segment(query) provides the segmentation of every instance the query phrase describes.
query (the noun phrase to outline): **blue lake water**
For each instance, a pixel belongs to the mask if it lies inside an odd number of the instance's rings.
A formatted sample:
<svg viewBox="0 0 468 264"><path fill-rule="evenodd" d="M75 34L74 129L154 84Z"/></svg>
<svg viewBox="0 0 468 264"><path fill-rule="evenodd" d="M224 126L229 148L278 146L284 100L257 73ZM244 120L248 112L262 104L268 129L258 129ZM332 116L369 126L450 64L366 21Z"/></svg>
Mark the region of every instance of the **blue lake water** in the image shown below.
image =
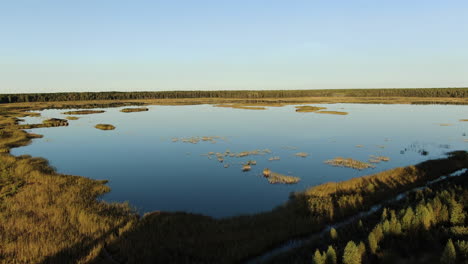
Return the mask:
<svg viewBox="0 0 468 264"><path fill-rule="evenodd" d="M149 112L121 113L119 108L105 108L105 113L79 116L80 120L70 121L68 127L35 129L31 131L45 136L40 139L34 139L31 145L11 150L12 154L44 157L61 173L84 176L95 179L107 179L112 191L102 197L107 201L127 201L142 213L159 210L164 211L184 211L220 217L248 214L269 210L285 202L291 192L304 190L308 187L331 181L339 181L370 174L396 167L410 165L429 159L437 158L452 150L468 150L468 122L458 121L468 118L468 106L420 105L313 104L326 107L330 110L350 112L347 116L310 113L296 113L294 106L270 107L266 110L248 110L214 107L210 105L178 106L149 106ZM323 161L340 156L368 162L370 155L387 156L391 161L376 164L376 168L358 170L330 166ZM203 155L209 152L241 152L258 149L270 149L270 154L239 158L225 157L224 164ZM260 174L265 167L275 172L300 177L301 181L294 185L271 184ZM65 118L62 113L70 110L43 110L40 117L25 117L26 123L37 123L46 118ZM195 136L220 136L216 143L201 141L196 144L171 141L175 137L191 137ZM108 123L116 126L116 130L104 131L93 128L97 123ZM247 172L241 171L242 163L249 160L257 160L257 165ZM306 152L310 156L303 158L294 156L299 152ZM280 156L280 161L267 161L274 156ZM224 169L226 163L231 165Z"/></svg>

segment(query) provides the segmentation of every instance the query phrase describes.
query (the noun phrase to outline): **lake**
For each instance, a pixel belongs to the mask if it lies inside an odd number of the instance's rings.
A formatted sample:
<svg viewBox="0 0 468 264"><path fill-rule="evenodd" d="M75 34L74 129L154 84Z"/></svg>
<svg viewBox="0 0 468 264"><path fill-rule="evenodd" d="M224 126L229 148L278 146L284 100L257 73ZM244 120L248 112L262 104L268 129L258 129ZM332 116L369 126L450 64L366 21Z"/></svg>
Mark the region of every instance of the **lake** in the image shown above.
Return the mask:
<svg viewBox="0 0 468 264"><path fill-rule="evenodd" d="M425 160L441 157L448 152L456 150L466 150L468 146L468 123L459 120L468 118L468 107L452 105L384 105L359 104L313 104L325 107L332 111L346 111L349 115L339 115L295 112L295 106L270 107L266 110L250 110L215 107L210 105L168 106L152 105L147 112L127 113L120 112L121 108L105 108L105 114L77 115L81 119L70 121L67 127L33 129L32 132L45 135L28 146L12 149L12 155L28 155L46 158L59 173L78 175L96 179L107 179L112 191L101 198L107 201L128 202L141 213L153 211L183 211L203 214L215 217L222 217L256 213L269 210L284 203L292 192L304 190L308 187L331 181L339 181L370 174L397 167L415 164ZM339 156L368 162L372 155L390 157L389 161L374 164L375 168L360 170L332 166L323 162ZM301 181L296 184L271 184L261 175L264 168L282 174L300 177ZM38 123L47 118L65 118L67 110L41 110L41 117L26 117L24 123ZM214 155L206 155L210 152L235 153L262 149L260 155L241 157L224 156L221 164ZM183 142L182 138L202 137L215 136L220 138L195 143ZM108 131L97 130L94 126L100 123L113 124L117 129ZM254 159L257 163L250 171L242 172L242 164ZM306 158L296 156L300 151L308 154ZM276 156L281 160L268 161Z"/></svg>

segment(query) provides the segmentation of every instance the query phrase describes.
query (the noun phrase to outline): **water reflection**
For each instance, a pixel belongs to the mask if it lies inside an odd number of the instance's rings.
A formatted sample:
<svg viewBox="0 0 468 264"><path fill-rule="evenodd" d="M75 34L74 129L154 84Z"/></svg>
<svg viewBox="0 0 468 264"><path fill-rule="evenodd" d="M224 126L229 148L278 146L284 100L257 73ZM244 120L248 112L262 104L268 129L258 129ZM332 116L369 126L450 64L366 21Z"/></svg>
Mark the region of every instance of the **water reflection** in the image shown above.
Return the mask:
<svg viewBox="0 0 468 264"><path fill-rule="evenodd" d="M291 192L303 190L309 186L331 181L339 181L439 157L448 151L466 149L468 145L464 140L468 123L457 121L467 116L467 106L413 105L373 105L343 104L321 105L331 110L341 110L350 113L345 116L295 112L294 106L276 107L261 111L214 107L207 105L185 106L150 106L148 112L128 113L119 112L123 108L108 108L103 114L81 116L67 127L37 129L33 132L43 134L44 138L34 140L34 144L11 151L16 155L27 154L47 158L59 172L101 179L108 179L112 192L102 197L109 201L128 201L142 212L158 210L197 212L218 217L258 212L268 210L285 202ZM389 156L389 161L375 164L375 168L359 170L331 166L323 162L338 157L349 158L366 162L372 157ZM261 176L265 167L280 174L298 176L302 181L292 185L270 184ZM41 117L26 117L25 122L34 123L46 118L64 118L63 110L44 110ZM264 155L231 157L230 154L267 149L272 152ZM112 124L117 128L112 131L101 131L94 128L98 123ZM251 160L256 160L248 172L242 172L242 167ZM452 123L454 126L435 126L434 123ZM216 153L223 153L222 163ZM303 157L298 157L296 153L308 153ZM214 153L211 159L207 158L206 153Z"/></svg>

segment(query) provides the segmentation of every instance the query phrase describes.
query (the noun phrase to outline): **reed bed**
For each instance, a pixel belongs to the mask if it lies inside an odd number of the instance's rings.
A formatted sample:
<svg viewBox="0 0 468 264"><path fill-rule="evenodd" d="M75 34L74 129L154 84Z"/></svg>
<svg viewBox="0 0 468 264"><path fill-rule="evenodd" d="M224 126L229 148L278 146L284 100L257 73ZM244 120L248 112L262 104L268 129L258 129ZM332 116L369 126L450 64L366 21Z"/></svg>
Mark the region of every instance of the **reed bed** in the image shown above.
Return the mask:
<svg viewBox="0 0 468 264"><path fill-rule="evenodd" d="M341 115L348 115L348 112L336 111L318 111L315 113L322 114L326 114Z"/></svg>
<svg viewBox="0 0 468 264"><path fill-rule="evenodd" d="M101 130L115 130L116 127L110 124L98 124L94 127Z"/></svg>
<svg viewBox="0 0 468 264"><path fill-rule="evenodd" d="M62 114L67 115L83 115L96 114L103 113L106 111L102 110L79 110L75 111L70 111L62 113Z"/></svg>
<svg viewBox="0 0 468 264"><path fill-rule="evenodd" d="M328 109L325 107L309 106L296 106L296 112L316 112L321 110Z"/></svg>
<svg viewBox="0 0 468 264"><path fill-rule="evenodd" d="M126 113L135 112L140 112L149 111L149 109L145 107L142 107L138 108L125 108L119 111Z"/></svg>
<svg viewBox="0 0 468 264"><path fill-rule="evenodd" d="M293 176L289 176L274 172L270 172L268 177L265 178L267 178L269 183L272 184L294 184L298 183L301 179L298 177Z"/></svg>
<svg viewBox="0 0 468 264"><path fill-rule="evenodd" d="M344 167L351 168L359 170L361 170L369 168L375 168L375 166L369 163L364 162L350 158L336 157L336 158L329 160L325 161L324 163L334 166L339 167Z"/></svg>
<svg viewBox="0 0 468 264"><path fill-rule="evenodd" d="M300 157L305 158L309 156L309 154L305 152L300 152L295 154L296 157Z"/></svg>

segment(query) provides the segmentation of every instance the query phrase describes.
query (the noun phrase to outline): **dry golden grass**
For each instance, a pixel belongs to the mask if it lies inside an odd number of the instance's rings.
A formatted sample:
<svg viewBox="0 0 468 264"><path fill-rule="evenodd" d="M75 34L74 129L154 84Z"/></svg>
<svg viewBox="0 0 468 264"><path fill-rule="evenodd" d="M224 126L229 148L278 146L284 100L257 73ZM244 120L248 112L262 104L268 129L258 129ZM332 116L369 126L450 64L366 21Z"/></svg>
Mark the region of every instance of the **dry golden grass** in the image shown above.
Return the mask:
<svg viewBox="0 0 468 264"><path fill-rule="evenodd" d="M65 112L62 114L69 115L83 115L94 114L103 113L106 111L102 110L79 110L75 111L71 111Z"/></svg>
<svg viewBox="0 0 468 264"><path fill-rule="evenodd" d="M268 108L261 106L253 106L238 104L222 104L220 105L214 105L214 107L221 107L237 109L252 110L265 110Z"/></svg>
<svg viewBox="0 0 468 264"><path fill-rule="evenodd" d="M0 117L2 124L10 124L0 130L0 181L0 262L5 263L86 263L96 258L105 244L114 240L117 235L128 229L136 219L132 211L126 204L112 204L96 201L97 197L110 190L103 182L76 176L63 175L55 173L46 160L25 156L15 157L8 154L10 148L29 144L31 139L40 135L29 134L21 130L16 125L17 119L12 122L4 111ZM8 111L8 113L18 116L23 116L29 114L19 111ZM55 125L59 120L51 121Z"/></svg>
<svg viewBox="0 0 468 264"><path fill-rule="evenodd" d="M66 119L69 120L78 120L79 118L80 117L71 116L67 116Z"/></svg>
<svg viewBox="0 0 468 264"><path fill-rule="evenodd" d="M323 114L327 114L340 115L348 115L348 113L347 112L333 111L319 111L315 113Z"/></svg>
<svg viewBox="0 0 468 264"><path fill-rule="evenodd" d="M376 167L369 163L363 162L349 158L336 157L335 159L325 161L324 163L329 164L333 166L340 167L344 167L356 169L358 169L359 170Z"/></svg>
<svg viewBox="0 0 468 264"><path fill-rule="evenodd" d="M269 176L265 176L270 184L294 184L299 182L300 180L300 178L299 177L283 175L283 174L272 172L271 173L270 171Z"/></svg>
<svg viewBox="0 0 468 264"><path fill-rule="evenodd" d="M389 157L381 156L370 155L369 162L372 163L379 163L383 161L386 162L390 161L390 158Z"/></svg>
<svg viewBox="0 0 468 264"><path fill-rule="evenodd" d="M149 109L145 107L141 107L143 108L125 108L120 111L126 113L133 112L140 112L149 111Z"/></svg>
<svg viewBox="0 0 468 264"><path fill-rule="evenodd" d="M170 140L173 142L179 142L196 144L200 142L201 141L213 143L217 143L217 140L221 140L226 141L226 138L218 136L201 136L203 137L197 136L193 136L195 137L181 137L179 138L175 137Z"/></svg>
<svg viewBox="0 0 468 264"><path fill-rule="evenodd" d="M316 112L320 110L327 109L326 107L307 106L296 106L296 112Z"/></svg>
<svg viewBox="0 0 468 264"><path fill-rule="evenodd" d="M115 128L116 127L110 124L98 124L94 127L101 130L114 130Z"/></svg>

